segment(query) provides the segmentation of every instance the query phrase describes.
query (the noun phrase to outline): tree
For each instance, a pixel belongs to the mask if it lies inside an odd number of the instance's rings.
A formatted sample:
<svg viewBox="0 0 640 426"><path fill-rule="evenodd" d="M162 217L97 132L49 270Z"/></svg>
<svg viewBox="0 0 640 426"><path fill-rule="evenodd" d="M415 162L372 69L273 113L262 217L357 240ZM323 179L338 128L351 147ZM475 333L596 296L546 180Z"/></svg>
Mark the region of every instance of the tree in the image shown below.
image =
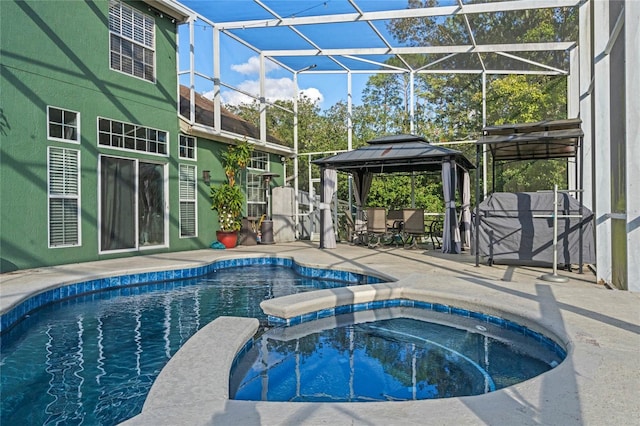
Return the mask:
<svg viewBox="0 0 640 426"><path fill-rule="evenodd" d="M417 123L430 122L431 126L416 126L424 137L432 141L475 139L480 136L482 125L482 105L481 76L470 74L420 74L416 77ZM566 78L562 76L526 75L490 76L487 86L487 124L492 125L566 118ZM476 40L485 43L503 43L505 39L517 42L575 40L577 31L577 12L575 8L556 8L467 15ZM411 45L454 45L471 43L464 20L459 17L398 19L390 22L389 30L399 42ZM566 181L566 161L535 161L502 165L503 174L495 189L527 191L551 188L555 182L562 186ZM441 59L441 67L450 69L479 68L481 64L477 55L456 55L448 59L441 55L426 55L410 59L417 65L425 65ZM519 52L519 56L526 60L554 64L559 68L566 64L567 56L564 52ZM435 0L409 0L409 7L435 7ZM495 54L484 54L482 60L489 65L506 59ZM468 155L473 156L474 146L459 148ZM521 61L512 66L523 66Z"/></svg>
<svg viewBox="0 0 640 426"><path fill-rule="evenodd" d="M378 74L369 78L367 85L364 90L362 99L364 104L368 107L370 115L375 116L377 120L367 121L371 125L373 130L378 136L388 134L407 133L409 129L409 92L410 88L407 76L402 74Z"/></svg>

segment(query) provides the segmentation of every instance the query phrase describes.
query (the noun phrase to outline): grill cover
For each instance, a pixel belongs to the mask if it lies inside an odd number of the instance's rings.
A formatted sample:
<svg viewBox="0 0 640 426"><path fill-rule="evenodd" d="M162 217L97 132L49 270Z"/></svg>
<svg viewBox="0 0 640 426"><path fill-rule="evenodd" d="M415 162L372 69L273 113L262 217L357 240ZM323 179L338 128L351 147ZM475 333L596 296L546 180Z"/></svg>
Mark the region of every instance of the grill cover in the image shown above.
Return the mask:
<svg viewBox="0 0 640 426"><path fill-rule="evenodd" d="M489 263L506 263L528 265L532 264L553 265L553 192L532 192L530 193L494 193L479 204L479 254L487 259ZM580 215L580 206L578 200L566 193L558 193L558 265L579 264L580 240L582 240L582 264L595 263L595 250L593 224L593 214L588 208L582 207L582 218L562 218L563 215ZM475 234L471 241L475 242ZM474 219L473 224L476 232Z"/></svg>

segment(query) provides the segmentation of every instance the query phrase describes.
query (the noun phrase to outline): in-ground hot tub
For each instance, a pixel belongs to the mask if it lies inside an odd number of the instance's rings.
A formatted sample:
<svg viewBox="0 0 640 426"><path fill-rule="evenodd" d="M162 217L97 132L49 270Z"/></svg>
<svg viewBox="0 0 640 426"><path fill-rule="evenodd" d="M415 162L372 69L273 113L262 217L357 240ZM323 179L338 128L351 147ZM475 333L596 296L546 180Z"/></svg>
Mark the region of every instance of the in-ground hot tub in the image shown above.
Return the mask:
<svg viewBox="0 0 640 426"><path fill-rule="evenodd" d="M517 323L494 316L438 304L395 299L377 302L381 306L394 306L363 310L271 329L249 345L234 364L230 380L230 394L232 399L257 401L320 402L361 402L418 400L477 395L495 391L529 379L552 369L565 359L566 351L554 341Z"/></svg>

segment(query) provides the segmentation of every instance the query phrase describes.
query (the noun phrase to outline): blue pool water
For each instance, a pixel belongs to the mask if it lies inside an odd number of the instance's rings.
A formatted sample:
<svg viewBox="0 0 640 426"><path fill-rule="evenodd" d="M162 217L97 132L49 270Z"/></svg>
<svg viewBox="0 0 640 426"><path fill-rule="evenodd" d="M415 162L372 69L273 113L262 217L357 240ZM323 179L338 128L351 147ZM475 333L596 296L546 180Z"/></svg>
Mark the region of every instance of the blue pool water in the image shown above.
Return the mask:
<svg viewBox="0 0 640 426"><path fill-rule="evenodd" d="M300 402L364 402L432 399L483 394L521 382L548 371L561 362L566 354L552 343L541 342L539 334L513 330L475 318L422 309L398 307L336 316L289 327L272 329L263 334L237 362L230 381L230 390L233 399Z"/></svg>
<svg viewBox="0 0 640 426"><path fill-rule="evenodd" d="M264 265L224 269L199 278L158 283L98 292L46 305L1 335L1 387L0 425L39 425L43 424L86 425L113 425L139 414L153 382L165 364L195 332L221 315L253 317L265 320L258 303L265 299L310 290L348 285L340 281L312 279L298 275L289 267Z"/></svg>

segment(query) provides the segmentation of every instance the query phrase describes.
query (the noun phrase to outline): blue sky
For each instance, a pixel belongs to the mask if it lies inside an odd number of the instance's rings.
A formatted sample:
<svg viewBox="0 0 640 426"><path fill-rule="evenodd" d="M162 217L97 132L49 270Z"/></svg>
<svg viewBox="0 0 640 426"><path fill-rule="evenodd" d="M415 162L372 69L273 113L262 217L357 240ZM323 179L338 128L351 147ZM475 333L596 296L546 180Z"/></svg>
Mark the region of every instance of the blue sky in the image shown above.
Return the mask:
<svg viewBox="0 0 640 426"><path fill-rule="evenodd" d="M257 95L259 91L259 60L256 53L231 38L223 36L221 40L220 64L222 81L243 91ZM347 73L329 74L314 70L298 75L298 86L301 92L313 99L317 99L321 109L326 110L339 101L347 101ZM285 69L267 61L266 68L266 95L269 100L284 99L291 99L294 93L292 74ZM195 55L195 70L209 76L213 74L212 41L212 30L203 22L196 22L194 31L196 48ZM182 3L213 21L216 13L220 13L221 4L241 6L234 9L252 6L253 2L238 0L234 2L183 0ZM370 74L354 74L352 76L352 100L355 106L361 103L361 94ZM188 69L188 27L183 25L180 33L180 70ZM224 103L234 103L245 102L250 99L238 92L223 88L222 94ZM203 93L210 92L213 88L212 83L200 78L196 78L196 90ZM237 20L254 19L242 15L241 11L235 10L233 18ZM335 33L336 44L345 38L343 33ZM301 63L299 69L313 64L314 59L306 59L309 63ZM291 2L282 2L297 7L303 4L292 0ZM183 75L181 82L187 85L189 79ZM350 42L354 38L350 36Z"/></svg>

